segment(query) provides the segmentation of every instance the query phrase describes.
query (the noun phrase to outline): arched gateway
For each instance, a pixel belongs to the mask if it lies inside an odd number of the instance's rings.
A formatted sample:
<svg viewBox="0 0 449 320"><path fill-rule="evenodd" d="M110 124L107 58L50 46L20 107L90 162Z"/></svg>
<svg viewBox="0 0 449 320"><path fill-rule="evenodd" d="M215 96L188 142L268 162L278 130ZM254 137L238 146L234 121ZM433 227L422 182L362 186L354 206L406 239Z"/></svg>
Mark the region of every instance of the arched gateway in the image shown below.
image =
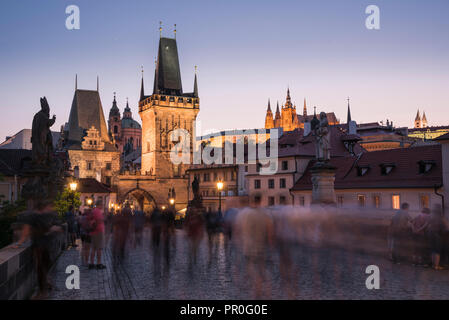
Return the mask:
<svg viewBox="0 0 449 320"><path fill-rule="evenodd" d="M121 196L119 196L119 203L129 202L132 206L133 205L135 209L144 211L146 213L152 212L157 206L156 200L154 198L150 193L143 189L137 187L130 190Z"/></svg>

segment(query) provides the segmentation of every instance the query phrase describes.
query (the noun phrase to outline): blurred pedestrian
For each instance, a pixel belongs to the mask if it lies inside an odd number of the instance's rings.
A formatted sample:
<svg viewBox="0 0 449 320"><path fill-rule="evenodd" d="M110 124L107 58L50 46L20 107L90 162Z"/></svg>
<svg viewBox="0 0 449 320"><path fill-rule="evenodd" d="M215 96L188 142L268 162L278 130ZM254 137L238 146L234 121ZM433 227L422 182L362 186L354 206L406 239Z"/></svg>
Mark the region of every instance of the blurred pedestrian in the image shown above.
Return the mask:
<svg viewBox="0 0 449 320"><path fill-rule="evenodd" d="M38 286L38 294L32 298L35 299L45 299L48 295L48 291L52 289L53 287L48 278L48 274L51 262L49 250L52 243L52 239L57 232L63 232L61 227L62 223L54 210L52 203L45 200L40 199L35 202L34 211L22 213L18 218L18 222L22 224L22 230L20 240L13 247L17 248L30 238L31 240L31 248L36 269Z"/></svg>
<svg viewBox="0 0 449 320"><path fill-rule="evenodd" d="M193 208L187 212L185 217L184 226L189 243L190 254L189 255L189 262L195 264L196 264L197 260L198 248L204 234L204 217L202 213L198 210Z"/></svg>
<svg viewBox="0 0 449 320"><path fill-rule="evenodd" d="M429 222L430 209L426 208L423 208L420 214L415 218L412 221L413 240L414 248L413 261L415 265L422 265L425 261L428 256L428 242L426 237L426 233Z"/></svg>
<svg viewBox="0 0 449 320"><path fill-rule="evenodd" d="M68 227L68 231L69 245L72 247L77 247L76 240L76 220L73 205L70 205L67 212L65 214L65 219L67 223Z"/></svg>
<svg viewBox="0 0 449 320"><path fill-rule="evenodd" d="M102 262L102 251L104 247L104 235L105 229L104 220L103 205L101 200L96 201L96 207L92 211L91 217L93 226L93 230L90 234L91 238L91 249L89 269L97 268L98 269L105 269L106 267ZM96 263L95 265L95 255L96 257Z"/></svg>
<svg viewBox="0 0 449 320"><path fill-rule="evenodd" d="M134 228L134 247L136 247L136 245L141 246L142 243L143 227L144 229L145 219L144 211L136 210L133 219L134 217L134 224L133 222Z"/></svg>
<svg viewBox="0 0 449 320"><path fill-rule="evenodd" d="M433 209L429 220L428 231L429 240L430 244L432 261L432 266L435 270L439 270L443 269L440 265L440 258L443 248L442 239L443 233L449 229L449 225L447 221L443 217L442 207L439 205L435 205Z"/></svg>
<svg viewBox="0 0 449 320"><path fill-rule="evenodd" d="M407 250L409 246L407 246L411 241L411 226L412 228L411 218L408 212L409 207L408 203L403 203L400 210L396 211L392 218L389 231L390 243L391 257L394 263L399 263L404 260L407 256Z"/></svg>
<svg viewBox="0 0 449 320"><path fill-rule="evenodd" d="M80 218L80 235L82 247L81 252L81 257L82 263L83 265L88 266L90 250L91 242L91 238L90 234L93 230L91 223L92 220L91 217L92 210L90 208L86 209L85 209Z"/></svg>

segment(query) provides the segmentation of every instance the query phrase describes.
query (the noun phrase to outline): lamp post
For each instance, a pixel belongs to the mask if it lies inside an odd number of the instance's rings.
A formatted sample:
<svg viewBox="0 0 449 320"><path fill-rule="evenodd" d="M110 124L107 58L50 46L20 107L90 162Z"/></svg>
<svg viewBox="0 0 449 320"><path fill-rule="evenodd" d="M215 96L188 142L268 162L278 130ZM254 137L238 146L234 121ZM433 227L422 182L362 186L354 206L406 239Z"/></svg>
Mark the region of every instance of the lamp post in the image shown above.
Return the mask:
<svg viewBox="0 0 449 320"><path fill-rule="evenodd" d="M218 181L217 183L217 187L219 194L219 213L220 217L222 215L221 208L221 193L224 186L224 183L222 181Z"/></svg>
<svg viewBox="0 0 449 320"><path fill-rule="evenodd" d="M77 187L77 183L74 181L70 183L69 186L71 191L74 192L76 191Z"/></svg>
<svg viewBox="0 0 449 320"><path fill-rule="evenodd" d="M73 209L75 209L74 207L75 193L77 189L77 182L75 181L71 181L73 182L69 183L69 188L71 191L70 196L71 204L73 207Z"/></svg>

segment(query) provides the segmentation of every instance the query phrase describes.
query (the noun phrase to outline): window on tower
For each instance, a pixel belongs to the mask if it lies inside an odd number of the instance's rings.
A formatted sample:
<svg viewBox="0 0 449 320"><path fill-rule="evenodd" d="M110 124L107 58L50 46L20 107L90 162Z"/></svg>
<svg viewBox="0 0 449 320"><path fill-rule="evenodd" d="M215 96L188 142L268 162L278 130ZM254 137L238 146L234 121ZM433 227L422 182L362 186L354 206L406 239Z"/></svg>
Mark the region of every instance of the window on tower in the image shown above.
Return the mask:
<svg viewBox="0 0 449 320"><path fill-rule="evenodd" d="M113 130L116 135L118 132L118 127L116 126L115 125Z"/></svg>

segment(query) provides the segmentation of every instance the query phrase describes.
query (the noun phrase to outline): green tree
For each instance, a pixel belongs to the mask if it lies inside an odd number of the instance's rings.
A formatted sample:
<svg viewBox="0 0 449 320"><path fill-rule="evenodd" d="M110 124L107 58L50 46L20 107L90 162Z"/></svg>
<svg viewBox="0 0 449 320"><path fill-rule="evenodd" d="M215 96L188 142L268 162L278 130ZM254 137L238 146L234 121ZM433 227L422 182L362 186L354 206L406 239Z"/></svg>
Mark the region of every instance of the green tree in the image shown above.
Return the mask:
<svg viewBox="0 0 449 320"><path fill-rule="evenodd" d="M58 194L54 203L55 207L56 210L61 217L68 211L70 206L72 205L75 209L77 209L81 206L80 194L79 192L73 191L66 187L63 191Z"/></svg>

